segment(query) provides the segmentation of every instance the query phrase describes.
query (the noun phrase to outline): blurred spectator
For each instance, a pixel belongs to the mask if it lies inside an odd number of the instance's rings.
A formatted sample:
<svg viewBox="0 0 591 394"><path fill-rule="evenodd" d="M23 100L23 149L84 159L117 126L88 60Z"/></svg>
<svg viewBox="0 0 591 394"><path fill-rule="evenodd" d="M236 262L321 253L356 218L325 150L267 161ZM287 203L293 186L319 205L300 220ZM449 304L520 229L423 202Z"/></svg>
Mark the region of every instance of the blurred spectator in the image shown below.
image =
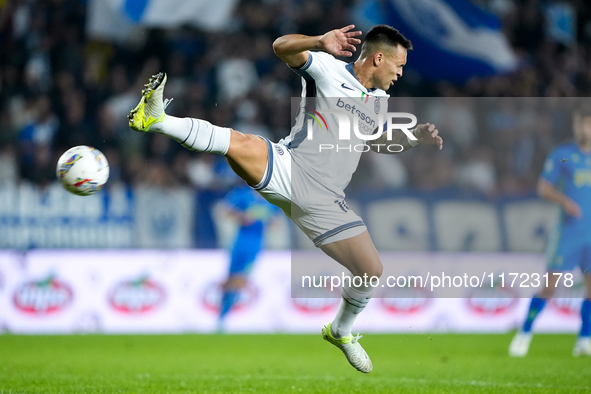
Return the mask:
<svg viewBox="0 0 591 394"><path fill-rule="evenodd" d="M138 186L146 186L167 189L178 186L178 181L176 177L172 172L168 164L160 160L153 161L148 161L139 172L135 178L135 184Z"/></svg>
<svg viewBox="0 0 591 394"><path fill-rule="evenodd" d="M188 177L192 185L198 189L209 189L214 188L215 180L214 164L215 156L204 154L196 154L195 157L190 159L186 165L186 169Z"/></svg>
<svg viewBox="0 0 591 394"><path fill-rule="evenodd" d="M455 175L455 181L459 187L470 190L479 192L490 197L494 194L496 185L496 177L494 164L492 159L493 153L490 148L483 146L474 146L468 150L467 158L458 165Z"/></svg>
<svg viewBox="0 0 591 394"><path fill-rule="evenodd" d="M52 112L51 102L48 96L43 95L35 100L35 116L34 120L22 129L19 135L19 141L21 161L21 173L23 177L32 180L37 179L34 173L36 166L41 165L45 162L50 163L52 154L52 148L55 136L59 126L59 120L56 115ZM42 158L37 156L42 154Z"/></svg>
<svg viewBox="0 0 591 394"><path fill-rule="evenodd" d="M248 99L241 102L237 108L236 113L238 119L233 128L244 133L258 135L273 140L274 138L270 133L269 128L264 123L260 108L257 102Z"/></svg>
<svg viewBox="0 0 591 394"><path fill-rule="evenodd" d="M387 190L398 189L405 187L407 185L408 177L406 168L399 156L392 154L369 154L369 158L372 164L371 172L373 180L372 184Z"/></svg>
<svg viewBox="0 0 591 394"><path fill-rule="evenodd" d="M455 97L445 101L435 100L425 114L425 119L434 124L444 132L446 153L452 155L455 153L456 149L467 148L474 144L477 136L477 128L475 116L475 111L469 99L459 97ZM446 96L453 96L457 94L455 90L448 87L439 90L449 93Z"/></svg>
<svg viewBox="0 0 591 394"><path fill-rule="evenodd" d="M11 144L0 145L0 185L7 183L15 183L18 179L18 164L16 151L15 147Z"/></svg>
<svg viewBox="0 0 591 394"><path fill-rule="evenodd" d="M250 59L234 57L222 60L219 64L218 69L218 76L217 80L219 88L219 92L218 99L222 102L226 102L243 97L252 89L254 88L258 81L258 77L255 66Z"/></svg>

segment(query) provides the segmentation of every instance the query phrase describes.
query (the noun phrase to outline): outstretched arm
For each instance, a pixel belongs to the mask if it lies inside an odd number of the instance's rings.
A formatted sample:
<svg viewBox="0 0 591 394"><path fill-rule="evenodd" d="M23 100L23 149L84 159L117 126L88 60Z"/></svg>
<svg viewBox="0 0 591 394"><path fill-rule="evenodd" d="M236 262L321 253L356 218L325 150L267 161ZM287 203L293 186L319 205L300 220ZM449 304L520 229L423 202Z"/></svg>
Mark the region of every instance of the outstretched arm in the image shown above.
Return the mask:
<svg viewBox="0 0 591 394"><path fill-rule="evenodd" d="M405 133L399 130L393 130L391 139L387 140L387 133L384 133L374 141L370 142L370 149L375 152L382 153L399 153L407 151L413 147L409 142ZM439 133L434 124L425 123L425 124L418 125L414 132L414 134L417 139L419 144L432 145L436 145L441 150L443 146L443 139L437 134ZM392 146L389 150L388 147L392 145L399 145L397 146ZM403 149L399 149L401 145Z"/></svg>
<svg viewBox="0 0 591 394"><path fill-rule="evenodd" d="M353 44L358 44L362 41L354 36L360 36L362 31L349 31L356 26L350 25L340 29L336 29L328 32L321 36L307 36L299 34L291 34L280 37L273 42L273 50L277 56L291 67L298 68L304 65L308 59L308 50L318 50L325 51L333 55L350 57L357 50Z"/></svg>

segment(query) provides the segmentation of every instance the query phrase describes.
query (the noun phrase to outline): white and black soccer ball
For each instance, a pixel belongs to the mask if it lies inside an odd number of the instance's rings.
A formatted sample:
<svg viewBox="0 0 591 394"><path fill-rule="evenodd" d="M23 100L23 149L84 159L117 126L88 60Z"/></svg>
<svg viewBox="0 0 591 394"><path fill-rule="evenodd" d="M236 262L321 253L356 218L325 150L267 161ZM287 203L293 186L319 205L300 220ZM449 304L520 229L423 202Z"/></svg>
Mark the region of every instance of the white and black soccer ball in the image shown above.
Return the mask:
<svg viewBox="0 0 591 394"><path fill-rule="evenodd" d="M107 181L109 176L109 166L104 154L97 149L85 145L81 145L69 149L60 157L57 164L56 173L58 179L66 190L76 195L85 196L91 195L99 191Z"/></svg>

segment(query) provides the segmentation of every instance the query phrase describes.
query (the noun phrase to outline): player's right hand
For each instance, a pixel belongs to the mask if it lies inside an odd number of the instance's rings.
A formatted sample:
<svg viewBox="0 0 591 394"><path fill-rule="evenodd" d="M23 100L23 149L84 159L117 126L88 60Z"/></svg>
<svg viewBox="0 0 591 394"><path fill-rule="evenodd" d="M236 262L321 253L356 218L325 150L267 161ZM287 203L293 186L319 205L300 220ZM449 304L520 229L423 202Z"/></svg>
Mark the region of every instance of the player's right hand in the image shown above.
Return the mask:
<svg viewBox="0 0 591 394"><path fill-rule="evenodd" d="M562 205L564 212L570 216L574 217L579 220L583 218L581 207L576 202L571 199L567 197L563 201Z"/></svg>
<svg viewBox="0 0 591 394"><path fill-rule="evenodd" d="M354 37L361 35L362 31L349 31L355 27L354 25L348 25L348 26L330 31L324 34L319 41L323 50L335 56L343 56L348 57L352 56L352 52L356 51L354 44L360 44L361 40Z"/></svg>

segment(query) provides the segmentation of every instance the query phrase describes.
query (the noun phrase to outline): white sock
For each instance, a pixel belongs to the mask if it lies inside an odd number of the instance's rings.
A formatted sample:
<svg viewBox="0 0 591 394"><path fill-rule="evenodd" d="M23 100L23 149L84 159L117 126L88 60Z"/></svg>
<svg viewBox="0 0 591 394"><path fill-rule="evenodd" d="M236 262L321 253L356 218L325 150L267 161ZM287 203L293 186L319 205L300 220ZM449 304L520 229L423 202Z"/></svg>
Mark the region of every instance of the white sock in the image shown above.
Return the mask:
<svg viewBox="0 0 591 394"><path fill-rule="evenodd" d="M331 325L331 333L335 339L349 336L351 333L353 324L357 316L365 307L367 305L373 294L375 289L371 285L356 287L346 281L341 290L342 299L336 316Z"/></svg>
<svg viewBox="0 0 591 394"><path fill-rule="evenodd" d="M198 151L215 153L225 155L227 152L230 144L231 132L229 128L225 128L213 125L209 122L203 120L191 118L178 118L167 114L163 122L152 125L151 130L170 137L179 142L188 149Z"/></svg>

